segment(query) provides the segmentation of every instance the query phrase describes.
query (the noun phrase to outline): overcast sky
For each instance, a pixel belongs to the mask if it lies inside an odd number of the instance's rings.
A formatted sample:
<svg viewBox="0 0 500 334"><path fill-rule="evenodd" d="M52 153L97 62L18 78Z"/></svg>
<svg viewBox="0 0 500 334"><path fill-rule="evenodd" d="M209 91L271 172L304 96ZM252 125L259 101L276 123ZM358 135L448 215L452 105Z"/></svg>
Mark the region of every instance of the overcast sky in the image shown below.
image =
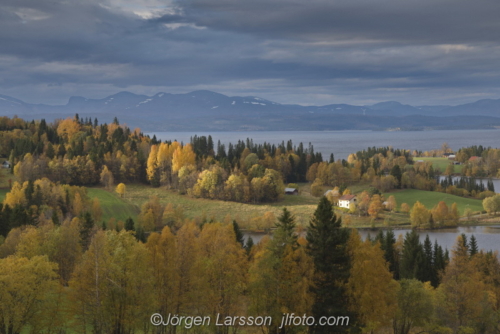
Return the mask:
<svg viewBox="0 0 500 334"><path fill-rule="evenodd" d="M71 94L99 99L123 90L150 95L160 92L185 93L200 89L208 89L228 95L256 95L276 102L321 105L333 103L345 103L361 105L390 100L416 105L445 104L459 104L485 98L500 98L500 0L190 0L0 0L0 92L32 103L65 104Z"/></svg>

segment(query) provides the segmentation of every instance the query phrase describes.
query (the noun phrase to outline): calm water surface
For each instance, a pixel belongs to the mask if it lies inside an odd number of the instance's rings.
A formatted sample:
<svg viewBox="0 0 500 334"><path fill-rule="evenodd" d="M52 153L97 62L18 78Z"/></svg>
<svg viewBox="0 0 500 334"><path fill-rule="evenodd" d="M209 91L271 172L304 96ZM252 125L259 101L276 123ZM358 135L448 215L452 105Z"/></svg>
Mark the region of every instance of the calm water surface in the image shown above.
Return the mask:
<svg viewBox="0 0 500 334"><path fill-rule="evenodd" d="M452 149L456 150L462 147L477 145L500 147L500 129L498 130L438 130L434 131L386 132L352 130L342 131L326 131L322 132L314 131L266 131L232 132L162 132L146 133L151 136L156 135L157 139L168 140L176 140L188 143L193 135L204 136L212 135L215 145L219 139L227 147L229 142L235 143L239 140L253 139L254 143L261 143L265 142L277 144L291 139L296 146L302 141L307 148L308 143L312 143L316 152L321 152L324 159L328 159L331 153L335 154L335 159L346 159L349 154L374 146L379 147L391 146L397 148L427 151L425 150L439 149L444 142L448 143Z"/></svg>
<svg viewBox="0 0 500 334"><path fill-rule="evenodd" d="M494 187L496 193L500 193L500 179L492 179L492 180ZM482 182L485 187L487 187L487 183L489 179L476 179L476 184L480 184ZM440 176L439 178L439 182L444 181L442 180L447 179L447 176ZM452 179L453 181L457 181L462 177L457 176L453 176Z"/></svg>
<svg viewBox="0 0 500 334"><path fill-rule="evenodd" d="M483 226L463 227L425 231L418 231L422 243L428 234L433 244L437 240L438 244L451 251L456 242L457 237L463 233L470 239L470 236L474 235L477 241L479 248L487 251L491 250L500 252L500 226L497 225L493 226ZM251 236L255 243L259 242L265 234L259 233L245 233L245 239ZM369 235L373 238L379 232L375 230L359 230L360 235L365 238ZM399 229L394 231L396 238L400 235L404 236L406 233L412 231L409 229Z"/></svg>

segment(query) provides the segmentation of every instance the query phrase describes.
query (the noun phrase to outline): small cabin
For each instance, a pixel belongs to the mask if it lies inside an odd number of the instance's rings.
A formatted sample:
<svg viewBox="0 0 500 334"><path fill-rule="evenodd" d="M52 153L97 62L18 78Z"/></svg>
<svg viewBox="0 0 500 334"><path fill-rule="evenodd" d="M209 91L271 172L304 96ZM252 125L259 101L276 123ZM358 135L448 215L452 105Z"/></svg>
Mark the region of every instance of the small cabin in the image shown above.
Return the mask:
<svg viewBox="0 0 500 334"><path fill-rule="evenodd" d="M11 166L10 162L6 160L6 162L5 160L2 164L2 168L11 168Z"/></svg>
<svg viewBox="0 0 500 334"><path fill-rule="evenodd" d="M356 204L356 195L344 195L339 198L338 206L343 208L350 209L352 204Z"/></svg>
<svg viewBox="0 0 500 334"><path fill-rule="evenodd" d="M299 192L297 188L285 188L285 191L284 191L286 195L298 195Z"/></svg>

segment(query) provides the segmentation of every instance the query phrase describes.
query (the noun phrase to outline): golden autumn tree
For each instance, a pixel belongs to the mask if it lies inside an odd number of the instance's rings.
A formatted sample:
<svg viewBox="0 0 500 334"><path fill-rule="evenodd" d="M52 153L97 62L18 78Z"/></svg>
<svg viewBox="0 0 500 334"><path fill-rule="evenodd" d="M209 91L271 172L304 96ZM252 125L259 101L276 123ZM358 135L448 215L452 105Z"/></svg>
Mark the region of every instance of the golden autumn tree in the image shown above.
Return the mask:
<svg viewBox="0 0 500 334"><path fill-rule="evenodd" d="M396 210L397 206L397 202L394 196L392 195L388 197L386 206L387 210L392 211Z"/></svg>
<svg viewBox="0 0 500 334"><path fill-rule="evenodd" d="M452 252L452 258L445 270L439 288L438 286L439 305L445 312L445 316L448 324L456 331L460 328L479 329L481 320L484 315L484 310L493 309L493 304L496 303L492 289L484 281L480 271L476 267L474 262L470 258L467 247L464 243L462 236L458 236L456 243Z"/></svg>
<svg viewBox="0 0 500 334"><path fill-rule="evenodd" d="M143 243L138 243L133 235L129 232L104 231L100 230L94 236L87 251L84 255L80 264L76 267L70 283L70 290L71 310L78 324L83 328L91 327L93 333L134 332L140 329L142 330L154 310L152 302L153 296L152 273L147 250Z"/></svg>
<svg viewBox="0 0 500 334"><path fill-rule="evenodd" d="M146 170L147 178L150 183L154 185L159 185L158 164L157 160L158 152L158 146L156 145L152 145L151 148L147 161L147 165Z"/></svg>
<svg viewBox="0 0 500 334"><path fill-rule="evenodd" d="M450 208L449 213L449 218L447 224L447 226L456 226L458 223L460 216L457 204L455 203L453 203Z"/></svg>
<svg viewBox="0 0 500 334"><path fill-rule="evenodd" d="M376 219L382 210L383 209L382 205L382 201L380 195L373 195L370 202L368 209L368 213L372 219Z"/></svg>
<svg viewBox="0 0 500 334"><path fill-rule="evenodd" d="M156 311L161 314L178 313L180 306L180 276L177 243L176 237L173 235L168 226L165 226L161 233L152 233L149 237L145 246L149 253L153 276L153 286L155 293L155 303Z"/></svg>
<svg viewBox="0 0 500 334"><path fill-rule="evenodd" d="M181 227L177 233L177 251L178 255L177 260L177 265L179 272L179 277L180 281L179 288L177 292L178 297L178 306L176 311L179 315L182 312L189 312L198 302L195 297L196 286L196 281L195 277L198 273L195 264L198 258L199 250L198 238L200 231L194 222L187 222Z"/></svg>
<svg viewBox="0 0 500 334"><path fill-rule="evenodd" d="M11 334L19 333L29 324L36 325L38 324L32 323L40 312L47 311L49 306L48 301L52 293L56 292L58 287L56 269L57 271L57 265L48 261L47 256L35 256L30 259L24 257L10 256L0 260L0 325L2 333Z"/></svg>
<svg viewBox="0 0 500 334"><path fill-rule="evenodd" d="M194 165L196 160L196 155L193 150L191 144L187 144L182 147L175 148L177 149L173 152L172 165L172 171L175 172L179 171L183 166Z"/></svg>
<svg viewBox="0 0 500 334"><path fill-rule="evenodd" d="M218 313L223 319L227 316L235 316L242 313L242 293L246 289L247 257L246 253L239 243L237 242L232 224L224 226L220 223L210 223L204 225L199 237L199 254L196 261L195 266L197 274L195 279L197 306L201 309L203 314L209 314L215 317ZM225 327L220 333L229 333L229 327Z"/></svg>
<svg viewBox="0 0 500 334"><path fill-rule="evenodd" d="M98 231L92 239L88 250L84 255L82 260L76 268L69 283L71 289L70 300L71 311L78 325L83 329L91 325L94 333L106 333L106 328L108 321L105 311L104 302L106 298L107 288L109 283L111 256L108 242L104 231Z"/></svg>
<svg viewBox="0 0 500 334"><path fill-rule="evenodd" d="M80 193L76 192L74 196L72 208L72 211L75 216L80 216L83 214L85 207L85 205Z"/></svg>
<svg viewBox="0 0 500 334"><path fill-rule="evenodd" d="M54 229L48 234L46 242L44 246L45 253L48 254L50 260L58 264L58 271L62 284L67 285L75 267L80 260L83 253L80 240L80 221L77 217L71 220L65 220L60 227Z"/></svg>
<svg viewBox="0 0 500 334"><path fill-rule="evenodd" d="M27 182L23 185L18 182L14 182L11 189L6 195L3 204L6 205L10 206L12 208L16 206L17 205L25 205L26 203L25 190L27 186Z"/></svg>
<svg viewBox="0 0 500 334"><path fill-rule="evenodd" d="M401 212L405 213L409 213L410 211L410 206L406 203L402 203L401 206L400 211L401 209Z"/></svg>
<svg viewBox="0 0 500 334"><path fill-rule="evenodd" d="M447 205L444 201L440 201L431 211L433 219L437 227L438 226L443 226L445 225L445 221L449 218L449 210Z"/></svg>
<svg viewBox="0 0 500 334"><path fill-rule="evenodd" d="M114 184L114 178L112 173L111 173L106 165L105 164L100 175L100 181L101 183L106 189L111 190Z"/></svg>
<svg viewBox="0 0 500 334"><path fill-rule="evenodd" d="M42 250L42 246L44 239L44 237L39 229L35 228L36 227L28 226L23 232L19 242L16 247L16 255L20 257L25 257L29 259L33 257L38 256L44 255Z"/></svg>
<svg viewBox="0 0 500 334"><path fill-rule="evenodd" d="M119 194L121 198L123 198L126 191L126 185L123 183L119 183L116 188L115 191Z"/></svg>
<svg viewBox="0 0 500 334"><path fill-rule="evenodd" d="M395 334L408 334L415 327L427 328L433 319L434 311L435 306L433 302L434 298L434 292L430 282L423 283L416 279L402 279L400 282L400 287L397 292L397 296L398 306L396 314L393 320L392 326Z"/></svg>
<svg viewBox="0 0 500 334"><path fill-rule="evenodd" d="M374 245L368 240L363 242L355 229L351 234L348 244L348 251L350 255L351 263L350 275L347 285L347 293L349 297L351 310L355 312L358 316L363 325L363 331L368 332L372 332L382 327L389 325L395 313L397 306L396 295L398 288L398 283L393 279L393 275L389 270L389 266L384 257L384 252L378 243Z"/></svg>
<svg viewBox="0 0 500 334"><path fill-rule="evenodd" d="M410 214L410 219L412 227L422 228L426 228L429 227L430 213L424 205L418 201L414 204Z"/></svg>
<svg viewBox="0 0 500 334"><path fill-rule="evenodd" d="M73 137L74 135L80 131L80 124L75 120L69 117L68 118L62 121L60 121L57 127L57 133L60 137L64 138L66 142L70 141Z"/></svg>

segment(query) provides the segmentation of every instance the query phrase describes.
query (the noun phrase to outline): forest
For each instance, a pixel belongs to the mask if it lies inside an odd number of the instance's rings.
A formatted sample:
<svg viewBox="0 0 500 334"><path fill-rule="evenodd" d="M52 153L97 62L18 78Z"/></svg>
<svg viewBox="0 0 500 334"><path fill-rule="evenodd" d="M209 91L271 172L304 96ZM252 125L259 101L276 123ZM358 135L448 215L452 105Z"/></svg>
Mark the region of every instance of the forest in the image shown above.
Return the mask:
<svg viewBox="0 0 500 334"><path fill-rule="evenodd" d="M397 205L393 196L385 200L381 192L393 189L418 189L448 192L462 191L461 196L482 198L490 213L498 211L499 196L491 190L468 190L460 185L440 184L435 178L441 172L428 163L416 163L412 152L390 148L373 148L350 155L347 160L324 159L312 146L295 145L290 141L279 144L254 144L250 139L226 146L207 137L193 137L190 143L162 142L118 122L104 124L77 116L52 123L0 117L0 154L11 163L11 169L1 175L9 188L0 207L0 333L92 333L96 334L161 333L396 333L498 333L500 316L500 264L496 253L481 250L474 237L459 236L452 250L447 250L427 238L422 242L415 231L397 238L391 229L382 230L374 237L363 240L355 229L348 228L347 215L337 213L336 198L362 181L370 187L358 194L360 200L349 214L376 218L384 210L395 210ZM193 219L183 216L181 208L162 204L154 196L144 203L136 220L104 222L101 201L89 196L87 187L102 187L123 197L129 183L177 192L181 196L255 204L282 201L285 186L300 182L310 182L312 194L320 198L306 228L297 225L295 216L286 208L281 208L279 216L267 215L273 234L255 244L251 238L245 238L237 220ZM185 316L270 316L277 320L285 313L314 316L349 316L349 326L331 327L314 325L277 327L280 321L260 326L200 326L189 329L182 326L154 326L149 319L155 314ZM414 228L455 226L459 219L458 209L443 202L429 210L417 201L412 209L402 203ZM482 169L499 162L497 149L482 150ZM324 197L324 186L337 188Z"/></svg>

